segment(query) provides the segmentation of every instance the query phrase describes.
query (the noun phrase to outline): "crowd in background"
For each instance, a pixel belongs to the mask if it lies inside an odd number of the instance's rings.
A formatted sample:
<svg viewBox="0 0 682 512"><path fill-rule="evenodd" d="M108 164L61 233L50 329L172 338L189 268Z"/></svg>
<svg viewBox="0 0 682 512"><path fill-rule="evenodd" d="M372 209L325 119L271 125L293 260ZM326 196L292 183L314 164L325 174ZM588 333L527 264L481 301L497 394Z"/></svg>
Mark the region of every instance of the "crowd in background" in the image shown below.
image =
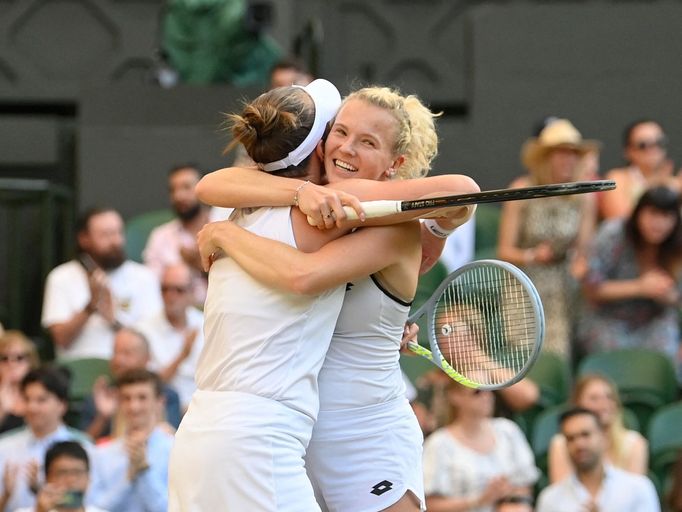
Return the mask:
<svg viewBox="0 0 682 512"><path fill-rule="evenodd" d="M116 210L96 207L83 213L77 225L78 256L52 270L45 283L42 322L54 345L55 361L40 361L34 343L16 329L0 332L0 511L29 510L151 511L167 509L167 468L172 438L194 390L193 374L204 341L202 308L207 284L196 245L196 233L208 222L226 217L230 212L201 205L193 191L203 172L192 163L171 168L167 183L174 219L153 229L139 264L125 254L125 222ZM504 203L500 217L497 256L522 268L537 286L545 308L547 331L543 352L554 354L574 373L580 361L592 354L626 348L642 348L663 354L681 377L679 302L682 289L682 221L679 196L682 183L666 153L667 141L662 127L653 120L635 121L623 131L624 168L599 172L599 142L585 139L569 120L552 117L544 119L521 149L521 159L528 172L510 184L511 188L603 178L616 180L617 189L609 192ZM544 464L531 447L530 429L518 422L525 411L542 409L540 386L530 378L496 393L464 388L434 370L415 380L416 392L410 397L426 438L423 450L428 511L523 511L568 511L588 503L590 510L658 510L658 493L671 511L682 511L682 461L653 487L645 425L635 429L627 427L617 385L605 374L576 375L572 396L563 409ZM59 363L94 359L106 361L107 368L93 383L91 392L77 401L69 396L71 376ZM274 69L273 83L307 83L311 77L301 68L288 62Z"/></svg>

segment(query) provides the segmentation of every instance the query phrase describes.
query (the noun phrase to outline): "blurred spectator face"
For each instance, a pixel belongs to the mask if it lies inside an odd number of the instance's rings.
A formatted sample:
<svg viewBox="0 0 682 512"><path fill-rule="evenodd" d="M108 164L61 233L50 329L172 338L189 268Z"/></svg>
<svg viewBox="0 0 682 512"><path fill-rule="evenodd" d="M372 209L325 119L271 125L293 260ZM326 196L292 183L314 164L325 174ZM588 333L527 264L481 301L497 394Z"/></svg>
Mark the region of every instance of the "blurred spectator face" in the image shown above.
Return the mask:
<svg viewBox="0 0 682 512"><path fill-rule="evenodd" d="M308 73L303 73L293 68L278 68L272 72L270 87L271 89L294 85L299 85L303 86L307 85L312 81L312 77Z"/></svg>
<svg viewBox="0 0 682 512"><path fill-rule="evenodd" d="M592 411L598 416L603 427L607 427L611 425L618 411L618 405L611 386L605 382L599 379L594 379L585 385L581 393L577 398L576 405Z"/></svg>
<svg viewBox="0 0 682 512"><path fill-rule="evenodd" d="M25 421L35 433L44 435L53 431L59 426L68 406L55 395L47 390L41 383L34 382L27 385L24 391L25 409Z"/></svg>
<svg viewBox="0 0 682 512"><path fill-rule="evenodd" d="M23 345L15 342L7 344L4 348L0 350L0 375L3 382L14 384L18 384L28 372L31 367L30 355Z"/></svg>
<svg viewBox="0 0 682 512"><path fill-rule="evenodd" d="M562 433L566 440L569 456L573 464L579 472L585 472L593 469L601 463L602 458L605 448L605 437L604 433L594 417L588 414L579 414L566 419L562 425Z"/></svg>
<svg viewBox="0 0 682 512"><path fill-rule="evenodd" d="M112 358L110 364L111 372L114 377L121 375L123 372L134 369L145 369L149 360L149 353L143 341L134 333L125 329L121 329L116 335L114 339L114 346Z"/></svg>
<svg viewBox="0 0 682 512"><path fill-rule="evenodd" d="M125 243L124 230L124 225L122 219L118 213L113 211L105 211L91 217L85 231L79 234L79 244L82 249L89 254L100 267L105 270L112 270L119 267L126 260L124 247Z"/></svg>
<svg viewBox="0 0 682 512"><path fill-rule="evenodd" d="M650 206L646 206L641 209L638 215L637 222L637 227L641 235L646 242L650 244L660 244L670 236L676 224L676 216L674 212L660 210Z"/></svg>
<svg viewBox="0 0 682 512"><path fill-rule="evenodd" d="M169 191L171 204L173 209L179 218L183 220L190 220L196 217L201 210L201 204L197 198L195 192L195 188L200 178L200 173L194 168L189 167L176 170L169 178Z"/></svg>
<svg viewBox="0 0 682 512"><path fill-rule="evenodd" d="M121 386L119 390L119 397L120 411L127 426L130 430L143 430L153 426L158 420L158 411L162 410L162 398L156 395L155 389L153 383L149 382L138 382Z"/></svg>
<svg viewBox="0 0 682 512"><path fill-rule="evenodd" d="M454 382L449 389L449 398L451 403L455 409L457 417L470 416L480 419L492 417L494 410L494 397L492 392L484 390L468 388Z"/></svg>
<svg viewBox="0 0 682 512"><path fill-rule="evenodd" d="M551 150L547 156L547 161L550 168L551 176L553 182L561 183L566 182L573 181L575 177L576 168L580 160L579 154L573 149L563 147L559 147Z"/></svg>
<svg viewBox="0 0 682 512"><path fill-rule="evenodd" d="M663 163L666 157L666 139L662 129L657 123L651 122L646 122L635 126L631 132L628 145L625 149L625 156L633 165L645 171L653 171L659 168Z"/></svg>
<svg viewBox="0 0 682 512"><path fill-rule="evenodd" d="M168 317L175 317L184 315L187 308L192 304L193 300L191 284L191 276L190 269L185 265L174 265L166 268L162 277L161 288L165 311Z"/></svg>
<svg viewBox="0 0 682 512"><path fill-rule="evenodd" d="M77 491L85 493L89 484L89 471L85 461L77 458L66 455L62 455L52 460L49 468L46 474L46 482L71 491Z"/></svg>

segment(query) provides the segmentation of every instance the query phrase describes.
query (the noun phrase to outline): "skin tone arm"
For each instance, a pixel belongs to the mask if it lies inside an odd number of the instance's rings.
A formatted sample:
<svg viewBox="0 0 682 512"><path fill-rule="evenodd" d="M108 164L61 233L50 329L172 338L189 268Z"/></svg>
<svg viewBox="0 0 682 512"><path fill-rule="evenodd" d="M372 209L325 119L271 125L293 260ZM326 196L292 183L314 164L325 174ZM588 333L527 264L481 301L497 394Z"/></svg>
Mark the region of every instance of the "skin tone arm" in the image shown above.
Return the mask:
<svg viewBox="0 0 682 512"><path fill-rule="evenodd" d="M505 476L499 476L490 479L482 493L478 496L464 497L426 496L426 503L428 512L465 512L475 508L486 506L491 506L498 500L503 497L513 494L521 494L528 495L532 490L528 487L513 487Z"/></svg>
<svg viewBox="0 0 682 512"><path fill-rule="evenodd" d="M526 410L536 404L539 398L540 394L539 388L535 382L528 378L524 378L511 386L500 389L498 393L506 405L514 411L519 412Z"/></svg>
<svg viewBox="0 0 682 512"><path fill-rule="evenodd" d="M673 304L677 299L677 294L675 280L669 275L660 269L653 269L645 272L638 278L625 280L608 280L592 286L588 285L583 287L587 297L594 302L606 302L637 298L648 298L664 304Z"/></svg>
<svg viewBox="0 0 682 512"><path fill-rule="evenodd" d="M301 180L274 176L255 169L243 168L229 168L219 170L204 176L196 186L197 197L203 202L212 206L231 207L285 206L294 205L294 197L298 188L299 209L316 220L316 225L324 225L320 213L321 208L325 211L332 210L337 220L337 227L345 226L342 222L346 217L341 204L353 205L357 212L360 208L359 201L383 199L394 200L403 200L454 194L476 192L480 190L475 181L465 175L444 175L412 180L378 181L354 179L345 180L323 187L311 183L299 188L302 184ZM386 224L388 221L368 220L365 225ZM361 221L352 221L351 228L363 225ZM332 227L333 222L326 226Z"/></svg>
<svg viewBox="0 0 682 512"><path fill-rule="evenodd" d="M633 206L632 199L632 186L627 169L613 169L607 173L605 178L616 181L616 189L602 193L599 206L601 217L605 219L618 218L629 216Z"/></svg>
<svg viewBox="0 0 682 512"><path fill-rule="evenodd" d="M391 272L390 266L397 266L398 270L389 276L389 282L395 283L403 289L393 290L409 299L416 288L416 271L411 277L408 271L402 271L400 262L413 260L416 268L420 260L419 228L415 223L360 230L325 245L315 252L304 253L286 244L257 236L229 221L208 224L199 232L198 241L202 258L220 248L248 273L261 282L278 289L301 294L316 294L354 279L364 277L382 270Z"/></svg>

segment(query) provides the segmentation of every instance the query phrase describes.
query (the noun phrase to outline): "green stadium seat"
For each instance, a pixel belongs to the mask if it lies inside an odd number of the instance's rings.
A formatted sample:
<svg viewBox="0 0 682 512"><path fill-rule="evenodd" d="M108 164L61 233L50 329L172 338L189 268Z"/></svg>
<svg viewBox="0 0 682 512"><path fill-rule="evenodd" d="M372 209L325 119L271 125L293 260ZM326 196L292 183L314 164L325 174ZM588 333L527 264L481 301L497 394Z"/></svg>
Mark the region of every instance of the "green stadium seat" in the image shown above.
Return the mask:
<svg viewBox="0 0 682 512"><path fill-rule="evenodd" d="M676 400L679 392L674 366L669 357L657 351L639 348L637 349L621 349L591 354L583 358L578 367L577 375L583 375L587 373L598 373L608 376L617 385L623 405L632 410L637 416L641 428L646 430L650 418L657 409Z"/></svg>
<svg viewBox="0 0 682 512"><path fill-rule="evenodd" d="M175 215L170 209L163 209L147 212L130 218L126 223L125 227L126 233L126 251L128 258L141 263L143 251L150 233L156 227L173 219Z"/></svg>
<svg viewBox="0 0 682 512"><path fill-rule="evenodd" d="M110 376L110 367L108 359L94 358L79 358L81 359L63 360L56 361L58 365L65 368L69 371L71 376L69 390L69 409L67 412L66 423L72 426L76 426L78 417L82 409L84 399L91 394L93 385L96 379L102 375Z"/></svg>
<svg viewBox="0 0 682 512"><path fill-rule="evenodd" d="M540 390L540 397L538 403L526 411L515 414L514 420L521 426L530 442L533 436L533 430L536 418L543 410L566 402L569 396L572 378L570 364L563 358L551 352L541 352L537 360L529 372L528 377L537 384Z"/></svg>
<svg viewBox="0 0 682 512"><path fill-rule="evenodd" d="M678 401L662 408L655 412L651 418L647 432L647 437L649 441L650 459L650 468L658 478L662 486L665 482L682 449L682 401Z"/></svg>
<svg viewBox="0 0 682 512"><path fill-rule="evenodd" d="M475 214L475 240L474 259L479 259L496 258L498 235L501 211L500 205L483 203L478 205Z"/></svg>

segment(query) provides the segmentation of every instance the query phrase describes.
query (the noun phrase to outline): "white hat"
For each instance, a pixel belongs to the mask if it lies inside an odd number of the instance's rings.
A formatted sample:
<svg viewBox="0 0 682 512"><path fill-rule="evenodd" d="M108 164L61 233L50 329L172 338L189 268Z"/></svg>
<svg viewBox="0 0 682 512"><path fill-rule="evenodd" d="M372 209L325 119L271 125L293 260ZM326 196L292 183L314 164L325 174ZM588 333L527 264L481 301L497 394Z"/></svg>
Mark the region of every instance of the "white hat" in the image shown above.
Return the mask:
<svg viewBox="0 0 682 512"><path fill-rule="evenodd" d="M582 155L591 151L597 151L601 148L601 143L597 141L583 139L580 133L571 122L566 119L557 119L552 121L542 130L538 136L529 139L523 144L521 155L522 163L529 169L536 168L552 149L561 148L565 148L573 150Z"/></svg>
<svg viewBox="0 0 682 512"><path fill-rule="evenodd" d="M308 134L301 144L282 159L268 163L258 163L258 167L264 171L271 172L287 168L287 167L300 164L304 159L312 153L324 134L327 125L335 116L341 104L341 96L336 87L330 82L324 79L317 79L306 86L292 86L304 89L313 100L315 107L315 115L313 124Z"/></svg>

